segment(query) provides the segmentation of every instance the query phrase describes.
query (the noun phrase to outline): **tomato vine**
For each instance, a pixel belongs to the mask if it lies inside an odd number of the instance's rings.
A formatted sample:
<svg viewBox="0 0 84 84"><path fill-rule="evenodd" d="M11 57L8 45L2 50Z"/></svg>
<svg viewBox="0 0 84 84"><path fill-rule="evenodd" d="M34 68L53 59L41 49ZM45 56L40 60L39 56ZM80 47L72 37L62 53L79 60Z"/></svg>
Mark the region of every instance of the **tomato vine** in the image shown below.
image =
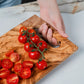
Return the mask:
<svg viewBox="0 0 84 84"><path fill-rule="evenodd" d="M24 36L25 34L27 38L27 42L31 42L34 46L36 49L37 47L37 49L41 54L42 56L43 57L38 60L41 61L44 59L45 59L44 53L47 49L46 47L42 52L39 48L30 38L32 35L32 37L35 36L35 33L29 33L28 30L29 29L21 31L24 33L22 35ZM32 50L35 51L35 49Z"/></svg>

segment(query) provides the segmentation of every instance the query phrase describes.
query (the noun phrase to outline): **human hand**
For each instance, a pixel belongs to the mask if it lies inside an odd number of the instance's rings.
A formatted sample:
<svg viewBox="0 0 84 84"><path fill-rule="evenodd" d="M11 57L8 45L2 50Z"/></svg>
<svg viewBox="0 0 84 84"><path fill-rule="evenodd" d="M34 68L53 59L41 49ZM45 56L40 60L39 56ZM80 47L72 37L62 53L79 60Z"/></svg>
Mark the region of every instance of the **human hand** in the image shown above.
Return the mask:
<svg viewBox="0 0 84 84"><path fill-rule="evenodd" d="M61 36L62 34L62 36L67 38L68 36L65 32L65 28L62 17L61 16L59 9L57 5L57 4L56 0L38 0L38 2L40 6L40 14L41 18L53 26L60 34ZM49 30L48 27L44 22L44 25L43 23L39 29L39 32L42 33L43 37L49 41L49 43L54 44L52 45L57 45L57 43L56 39L52 37L52 31L49 27Z"/></svg>

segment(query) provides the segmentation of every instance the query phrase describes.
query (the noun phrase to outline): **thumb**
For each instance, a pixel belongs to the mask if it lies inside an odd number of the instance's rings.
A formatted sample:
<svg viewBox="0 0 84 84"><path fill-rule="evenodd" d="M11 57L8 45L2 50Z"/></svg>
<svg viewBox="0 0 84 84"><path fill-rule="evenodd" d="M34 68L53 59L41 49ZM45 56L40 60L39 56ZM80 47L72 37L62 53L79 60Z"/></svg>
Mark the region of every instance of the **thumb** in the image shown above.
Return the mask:
<svg viewBox="0 0 84 84"><path fill-rule="evenodd" d="M60 35L67 38L68 36L65 32L65 27L63 22L60 23L59 20L57 25L57 22L55 22L54 27L59 33Z"/></svg>
<svg viewBox="0 0 84 84"><path fill-rule="evenodd" d="M64 31L63 29L57 29L57 30L61 36L66 37L67 39L68 36Z"/></svg>

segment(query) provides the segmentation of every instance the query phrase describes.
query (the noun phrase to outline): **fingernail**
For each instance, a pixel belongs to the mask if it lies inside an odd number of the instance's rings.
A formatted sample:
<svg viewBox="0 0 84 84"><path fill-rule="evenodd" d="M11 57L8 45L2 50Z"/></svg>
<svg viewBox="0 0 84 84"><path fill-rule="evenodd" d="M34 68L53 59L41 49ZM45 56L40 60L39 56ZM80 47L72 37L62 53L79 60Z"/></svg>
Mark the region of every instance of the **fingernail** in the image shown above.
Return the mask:
<svg viewBox="0 0 84 84"><path fill-rule="evenodd" d="M58 30L60 31L58 31L62 36L67 38L69 36L63 31Z"/></svg>
<svg viewBox="0 0 84 84"><path fill-rule="evenodd" d="M52 38L52 43L53 45L57 45L57 42L55 38Z"/></svg>
<svg viewBox="0 0 84 84"><path fill-rule="evenodd" d="M53 31L49 28L48 32L49 30L49 34L50 33Z"/></svg>

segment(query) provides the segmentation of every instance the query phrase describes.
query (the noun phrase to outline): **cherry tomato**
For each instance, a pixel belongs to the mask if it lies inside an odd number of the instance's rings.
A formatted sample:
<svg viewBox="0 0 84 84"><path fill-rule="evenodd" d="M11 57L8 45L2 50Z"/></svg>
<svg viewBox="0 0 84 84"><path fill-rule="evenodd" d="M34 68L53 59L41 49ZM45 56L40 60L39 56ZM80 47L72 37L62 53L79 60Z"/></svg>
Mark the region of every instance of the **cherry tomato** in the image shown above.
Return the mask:
<svg viewBox="0 0 84 84"><path fill-rule="evenodd" d="M26 35L21 36L23 35L19 35L18 39L20 43L26 43L27 39Z"/></svg>
<svg viewBox="0 0 84 84"><path fill-rule="evenodd" d="M29 52L30 51L34 48L33 47L32 43L25 43L24 46L25 51Z"/></svg>
<svg viewBox="0 0 84 84"><path fill-rule="evenodd" d="M0 69L1 67L1 59L0 61Z"/></svg>
<svg viewBox="0 0 84 84"><path fill-rule="evenodd" d="M33 66L33 62L29 61L24 61L23 64L24 69L25 68L29 67L27 68L32 68Z"/></svg>
<svg viewBox="0 0 84 84"><path fill-rule="evenodd" d="M33 51L29 52L29 57L32 59L38 59L40 56L40 52L36 51L31 52Z"/></svg>
<svg viewBox="0 0 84 84"><path fill-rule="evenodd" d="M31 74L31 72L30 68L23 68L21 72L20 73L20 77L24 79L30 78Z"/></svg>
<svg viewBox="0 0 84 84"><path fill-rule="evenodd" d="M37 44L37 45L42 52L46 47L47 49L47 43L44 41L39 41Z"/></svg>
<svg viewBox="0 0 84 84"><path fill-rule="evenodd" d="M20 28L19 33L22 34L24 33L22 32L27 30L28 29L24 26Z"/></svg>
<svg viewBox="0 0 84 84"><path fill-rule="evenodd" d="M18 84L19 81L19 77L15 74L10 74L7 78L7 83L10 84Z"/></svg>
<svg viewBox="0 0 84 84"><path fill-rule="evenodd" d="M11 59L3 59L2 62L2 67L8 69L12 68L13 64L10 60Z"/></svg>
<svg viewBox="0 0 84 84"><path fill-rule="evenodd" d="M10 59L12 62L16 62L20 60L20 57L18 53L13 53L10 55Z"/></svg>
<svg viewBox="0 0 84 84"><path fill-rule="evenodd" d="M20 71L24 68L23 67L21 63L17 63L14 67L14 71L17 72L22 72Z"/></svg>
<svg viewBox="0 0 84 84"><path fill-rule="evenodd" d="M28 32L30 33L33 33L30 35L31 37L34 32L35 35L36 33L37 32L33 29L29 29Z"/></svg>
<svg viewBox="0 0 84 84"><path fill-rule="evenodd" d="M35 43L39 43L38 42L40 39L38 35L36 35L34 36L29 38Z"/></svg>
<svg viewBox="0 0 84 84"><path fill-rule="evenodd" d="M38 69L43 70L48 67L47 66L47 65L46 61L43 60L38 63L36 65Z"/></svg>
<svg viewBox="0 0 84 84"><path fill-rule="evenodd" d="M0 71L0 78L7 78L8 75L9 77L10 71L8 69L2 68Z"/></svg>
<svg viewBox="0 0 84 84"><path fill-rule="evenodd" d="M5 54L8 58L13 52L14 54L14 50L10 50L12 51L9 51Z"/></svg>

